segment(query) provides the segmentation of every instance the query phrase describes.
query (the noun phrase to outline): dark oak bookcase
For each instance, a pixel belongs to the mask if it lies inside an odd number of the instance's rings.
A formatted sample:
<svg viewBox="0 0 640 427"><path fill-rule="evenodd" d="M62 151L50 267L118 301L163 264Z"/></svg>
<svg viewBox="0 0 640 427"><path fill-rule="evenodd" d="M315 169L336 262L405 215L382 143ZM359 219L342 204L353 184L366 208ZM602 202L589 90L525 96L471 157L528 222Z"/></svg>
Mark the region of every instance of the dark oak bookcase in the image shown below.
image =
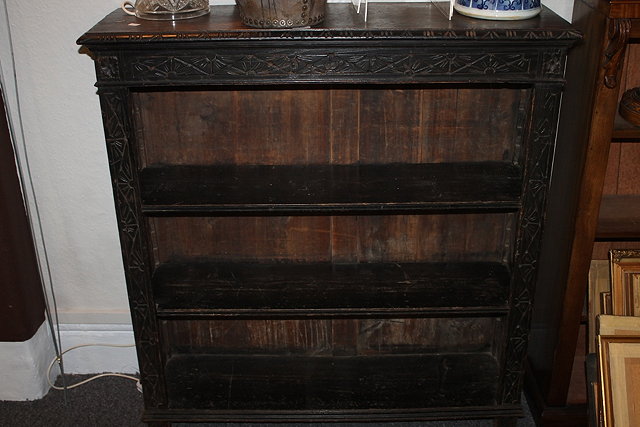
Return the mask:
<svg viewBox="0 0 640 427"><path fill-rule="evenodd" d="M212 16L172 23L141 21L116 10L79 39L95 61L146 410L143 418L150 423L217 421L411 420L493 418L508 425L519 416L523 370L532 305L567 50L581 35L546 9L538 18L516 22L483 22L456 15L450 22L431 4L375 4L365 25L349 4L329 4L326 22L319 27L288 30L263 30L244 28L234 7L213 7Z"/></svg>

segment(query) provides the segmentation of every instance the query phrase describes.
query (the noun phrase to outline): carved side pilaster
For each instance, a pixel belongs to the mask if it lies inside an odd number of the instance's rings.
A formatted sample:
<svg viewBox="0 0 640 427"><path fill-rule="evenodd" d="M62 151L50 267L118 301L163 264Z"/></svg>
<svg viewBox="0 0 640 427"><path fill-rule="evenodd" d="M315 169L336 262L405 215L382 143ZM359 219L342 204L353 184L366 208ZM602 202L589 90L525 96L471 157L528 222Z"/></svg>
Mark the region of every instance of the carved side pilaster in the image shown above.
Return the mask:
<svg viewBox="0 0 640 427"><path fill-rule="evenodd" d="M505 364L502 394L502 403L511 404L520 403L521 396L524 362L526 355L538 266L548 190L556 135L557 117L561 96L561 86L537 86L533 115L536 119L528 136L527 150L523 188L522 208L518 222L512 276L512 308L509 315L508 330L508 341L505 356Z"/></svg>
<svg viewBox="0 0 640 427"><path fill-rule="evenodd" d="M132 320L136 341L141 379L146 407L166 407L166 394L161 367L158 326L155 317L155 307L153 303L150 286L151 268L146 238L145 224L141 210L141 202L137 171L137 163L135 149L132 145L132 134L127 120L128 92L123 89L99 91L110 168L120 235L120 240L129 297Z"/></svg>

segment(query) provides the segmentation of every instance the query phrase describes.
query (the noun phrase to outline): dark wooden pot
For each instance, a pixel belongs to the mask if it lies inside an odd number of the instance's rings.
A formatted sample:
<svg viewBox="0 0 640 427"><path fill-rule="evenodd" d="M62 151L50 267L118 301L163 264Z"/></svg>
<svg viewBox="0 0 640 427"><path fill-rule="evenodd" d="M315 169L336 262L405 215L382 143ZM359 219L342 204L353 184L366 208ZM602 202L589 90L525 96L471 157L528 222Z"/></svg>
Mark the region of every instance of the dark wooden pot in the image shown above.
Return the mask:
<svg viewBox="0 0 640 427"><path fill-rule="evenodd" d="M310 26L315 25L323 21L325 17L326 4L326 0L236 0L236 4L239 6L241 18L243 23L249 26L261 28L288 28Z"/></svg>

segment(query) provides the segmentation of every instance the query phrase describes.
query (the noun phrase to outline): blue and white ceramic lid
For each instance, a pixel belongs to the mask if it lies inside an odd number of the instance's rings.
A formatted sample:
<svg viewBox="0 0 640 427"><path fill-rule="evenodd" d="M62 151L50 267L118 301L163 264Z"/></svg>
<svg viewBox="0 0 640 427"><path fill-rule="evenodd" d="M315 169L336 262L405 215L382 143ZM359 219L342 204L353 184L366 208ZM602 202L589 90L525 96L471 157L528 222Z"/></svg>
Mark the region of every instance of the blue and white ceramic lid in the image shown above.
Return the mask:
<svg viewBox="0 0 640 427"><path fill-rule="evenodd" d="M533 17L540 13L541 7L540 0L455 0L454 9L464 15L476 18L496 20L514 20L525 19Z"/></svg>

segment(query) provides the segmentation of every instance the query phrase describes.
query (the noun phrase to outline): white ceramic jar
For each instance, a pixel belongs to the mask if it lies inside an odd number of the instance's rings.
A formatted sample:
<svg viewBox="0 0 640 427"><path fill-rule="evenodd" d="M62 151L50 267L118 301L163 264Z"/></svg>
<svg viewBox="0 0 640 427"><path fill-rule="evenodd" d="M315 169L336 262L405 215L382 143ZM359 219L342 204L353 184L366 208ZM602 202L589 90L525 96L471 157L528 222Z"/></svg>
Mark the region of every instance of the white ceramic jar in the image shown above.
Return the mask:
<svg viewBox="0 0 640 427"><path fill-rule="evenodd" d="M540 13L541 9L541 5L540 0L455 0L454 9L464 15L476 18L495 20L516 20L532 18Z"/></svg>

